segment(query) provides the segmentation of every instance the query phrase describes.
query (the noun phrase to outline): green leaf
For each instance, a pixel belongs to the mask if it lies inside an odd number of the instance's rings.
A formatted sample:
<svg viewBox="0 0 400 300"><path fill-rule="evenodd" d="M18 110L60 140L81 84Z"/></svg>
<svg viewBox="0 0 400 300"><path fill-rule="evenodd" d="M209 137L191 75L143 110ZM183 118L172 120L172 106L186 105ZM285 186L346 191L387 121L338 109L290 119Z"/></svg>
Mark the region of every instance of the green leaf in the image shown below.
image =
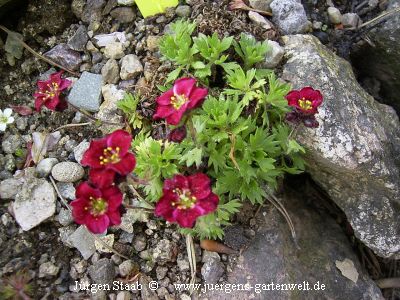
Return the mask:
<svg viewBox="0 0 400 300"><path fill-rule="evenodd" d="M202 149L200 148L195 148L191 150L190 150L182 156L180 160L178 161L181 163L185 163L186 161L186 166L189 167L193 165L195 163L198 168L201 165L202 161Z"/></svg>
<svg viewBox="0 0 400 300"><path fill-rule="evenodd" d="M292 152L296 153L298 152L305 153L305 149L294 140L292 139L291 138L288 142L287 154L291 154Z"/></svg>

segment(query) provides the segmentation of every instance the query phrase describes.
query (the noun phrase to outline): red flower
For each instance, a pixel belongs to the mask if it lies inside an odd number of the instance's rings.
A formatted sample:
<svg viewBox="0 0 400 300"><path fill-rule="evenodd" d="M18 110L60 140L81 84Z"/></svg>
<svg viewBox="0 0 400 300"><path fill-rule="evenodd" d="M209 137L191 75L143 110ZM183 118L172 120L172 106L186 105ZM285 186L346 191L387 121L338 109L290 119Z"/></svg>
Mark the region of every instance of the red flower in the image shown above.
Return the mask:
<svg viewBox="0 0 400 300"><path fill-rule="evenodd" d="M286 120L292 122L296 123L301 122L307 127L315 128L319 126L319 124L315 117L315 114L318 113L318 107L322 104L323 100L323 96L319 90L315 90L310 87L305 87L300 90L294 90L288 93L286 97L289 106L294 107L293 111L286 115Z"/></svg>
<svg viewBox="0 0 400 300"><path fill-rule="evenodd" d="M171 131L168 136L168 140L174 142L179 143L183 141L186 137L187 133L187 131L185 126L181 126L181 127L176 128Z"/></svg>
<svg viewBox="0 0 400 300"><path fill-rule="evenodd" d="M164 93L157 98L157 108L155 114L153 115L153 119L159 119L163 118L166 119L167 123L171 125L178 125L183 115L187 110L196 108L201 105L208 93L208 90L204 88L200 88L196 87L196 80L192 78L181 78L175 82L172 89Z"/></svg>
<svg viewBox="0 0 400 300"><path fill-rule="evenodd" d="M62 91L68 88L72 83L68 80L60 78L63 71L59 71L61 72L54 73L50 75L50 79L46 81L37 81L38 91L34 92L35 104L35 109L40 112L41 107L44 105L51 110L62 110L66 108L67 104L65 100L60 95Z"/></svg>
<svg viewBox="0 0 400 300"><path fill-rule="evenodd" d="M323 100L323 96L319 90L315 90L310 87L305 87L300 90L294 90L288 93L286 97L287 101L288 101L288 105L294 107L296 111L303 114L312 115L316 114L318 112L317 108L322 104Z"/></svg>
<svg viewBox="0 0 400 300"><path fill-rule="evenodd" d="M90 167L89 176L91 182L101 188L112 184L116 173L120 175L125 176L132 172L136 164L136 160L134 155L128 151L131 145L132 138L129 133L123 130L117 130L103 138L91 141L90 145L87 151L84 153L82 161L81 160L82 165Z"/></svg>
<svg viewBox="0 0 400 300"><path fill-rule="evenodd" d="M155 212L155 216L161 216L170 222L176 222L182 227L192 228L196 220L199 216L205 215L215 210L216 210L219 200L218 196L211 191L210 180L208 176L202 173L198 173L187 177L179 174L175 175L172 179L165 180L163 190L163 195L156 205Z"/></svg>
<svg viewBox="0 0 400 300"><path fill-rule="evenodd" d="M112 225L119 225L121 222L121 218L119 210L123 197L121 191L115 186L111 186L103 189L90 186L87 182L83 182L76 188L76 199L71 202L72 210L72 215L76 223L86 225L89 230L94 233L104 233L108 227Z"/></svg>

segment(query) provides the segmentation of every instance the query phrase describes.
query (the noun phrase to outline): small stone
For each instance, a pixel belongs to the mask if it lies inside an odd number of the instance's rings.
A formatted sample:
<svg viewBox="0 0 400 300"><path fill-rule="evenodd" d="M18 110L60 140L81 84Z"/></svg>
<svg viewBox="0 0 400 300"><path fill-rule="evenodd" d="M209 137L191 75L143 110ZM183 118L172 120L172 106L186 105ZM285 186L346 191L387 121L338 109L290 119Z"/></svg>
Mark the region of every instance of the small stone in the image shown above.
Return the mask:
<svg viewBox="0 0 400 300"><path fill-rule="evenodd" d="M98 51L92 53L92 60L91 60L93 64L96 64L102 61L103 59L103 54L102 56L101 52L96 52Z"/></svg>
<svg viewBox="0 0 400 300"><path fill-rule="evenodd" d="M52 170L52 175L55 180L62 182L75 182L83 178L84 174L84 170L82 166L77 163L71 162L62 162L55 165Z"/></svg>
<svg viewBox="0 0 400 300"><path fill-rule="evenodd" d="M361 21L359 16L355 13L347 13L342 15L342 23L345 29L346 28L356 28L360 25Z"/></svg>
<svg viewBox="0 0 400 300"><path fill-rule="evenodd" d="M119 0L117 1L119 6L120 5L130 6L134 5L135 1L136 0Z"/></svg>
<svg viewBox="0 0 400 300"><path fill-rule="evenodd" d="M83 18L82 17L83 12L85 4L86 4L86 0L73 0L71 5L71 9L75 16L79 19Z"/></svg>
<svg viewBox="0 0 400 300"><path fill-rule="evenodd" d="M268 40L267 43L270 49L267 53L263 64L263 67L272 69L276 67L281 61L283 57L284 53L284 48L279 45L280 44L274 41Z"/></svg>
<svg viewBox="0 0 400 300"><path fill-rule="evenodd" d="M2 141L2 148L5 153L12 154L18 149L20 149L22 145L22 139L17 135L11 135Z"/></svg>
<svg viewBox="0 0 400 300"><path fill-rule="evenodd" d="M120 291L117 295L116 300L130 300L131 298L131 294L127 291Z"/></svg>
<svg viewBox="0 0 400 300"><path fill-rule="evenodd" d="M49 276L56 276L58 273L60 268L56 266L51 262L46 262L42 264L41 264L39 268L39 278L41 278Z"/></svg>
<svg viewBox="0 0 400 300"><path fill-rule="evenodd" d="M141 235L140 235L136 237L133 243L133 245L134 249L138 252L142 251L146 248L147 242L145 236Z"/></svg>
<svg viewBox="0 0 400 300"><path fill-rule="evenodd" d="M122 123L119 125L102 124L99 129L105 134L111 133L113 131L119 129L123 127L123 120L122 116L118 115L119 110L117 106L118 101L124 98L126 92L122 90L118 90L116 86L112 84L108 84L102 87L102 92L104 101L100 107L99 111L97 114L97 119L107 120L111 122L118 123Z"/></svg>
<svg viewBox="0 0 400 300"><path fill-rule="evenodd" d="M53 167L55 165L58 163L58 159L54 158L46 158L42 160L41 160L36 167L36 173L38 176L39 177L46 177L50 174Z"/></svg>
<svg viewBox="0 0 400 300"><path fill-rule="evenodd" d="M108 44L107 44L104 49L104 56L107 58L117 59L121 59L124 55L124 47L122 43L118 42L112 42Z"/></svg>
<svg viewBox="0 0 400 300"><path fill-rule="evenodd" d="M78 51L84 51L89 38L87 32L86 26L82 25L80 25L77 30L68 42L67 45L72 49Z"/></svg>
<svg viewBox="0 0 400 300"><path fill-rule="evenodd" d="M66 209L62 208L56 218L59 223L64 226L66 226L70 225L73 221L72 215L70 211Z"/></svg>
<svg viewBox="0 0 400 300"><path fill-rule="evenodd" d="M106 258L102 258L95 263L91 266L88 269L89 274L93 281L98 284L110 284L114 278L115 274L114 264L111 260Z"/></svg>
<svg viewBox="0 0 400 300"><path fill-rule="evenodd" d="M61 195L64 199L70 200L74 200L76 197L75 198L75 193L76 191L74 186L73 183L57 182L56 185Z"/></svg>
<svg viewBox="0 0 400 300"><path fill-rule="evenodd" d="M74 233L75 229L75 226L73 225L69 225L71 226L63 227L62 227L58 229L61 242L66 246L70 248L74 248L70 240L70 236Z"/></svg>
<svg viewBox="0 0 400 300"><path fill-rule="evenodd" d="M84 72L81 76L79 80L74 84L68 98L69 102L78 107L84 109L88 111L94 112L98 111L100 105L101 95L101 89L103 82L102 77L103 76L87 72Z"/></svg>
<svg viewBox="0 0 400 300"><path fill-rule="evenodd" d="M164 279L168 271L168 268L167 267L159 266L156 269L156 275L158 280L160 280Z"/></svg>
<svg viewBox="0 0 400 300"><path fill-rule="evenodd" d="M271 22L270 22L264 17L258 13L253 11L250 11L248 14L251 21L253 21L254 24L258 25L263 28L267 30L269 30L273 28L273 26Z"/></svg>
<svg viewBox="0 0 400 300"><path fill-rule="evenodd" d="M55 214L56 206L56 194L52 185L44 179L38 179L33 177L31 178L27 178L21 189L18 192L12 205L16 221L24 231L30 230Z"/></svg>
<svg viewBox="0 0 400 300"><path fill-rule="evenodd" d="M2 181L1 180L0 187L0 199L14 199L23 184L23 181L18 179L13 178L9 178Z"/></svg>
<svg viewBox="0 0 400 300"><path fill-rule="evenodd" d="M189 262L187 258L183 257L179 257L178 255L177 263L179 270L182 272L188 271L190 268Z"/></svg>
<svg viewBox="0 0 400 300"><path fill-rule="evenodd" d="M129 7L119 7L114 9L110 12L110 14L111 16L122 23L129 23L133 22L136 16L133 10L133 8Z"/></svg>
<svg viewBox="0 0 400 300"><path fill-rule="evenodd" d="M336 24L341 24L342 22L342 15L338 9L334 7L329 7L327 10L328 16L331 23Z"/></svg>
<svg viewBox="0 0 400 300"><path fill-rule="evenodd" d="M177 16L184 18L186 18L190 17L191 13L191 7L188 5L179 5L176 9L175 14L176 12Z"/></svg>
<svg viewBox="0 0 400 300"><path fill-rule="evenodd" d="M159 241L154 249L153 253L153 257L154 261L161 265L165 264L165 263L173 261L173 252L174 244L170 241L166 239L161 239L163 240Z"/></svg>
<svg viewBox="0 0 400 300"><path fill-rule="evenodd" d="M88 231L84 226L81 226L77 229L76 229L74 233L68 238L68 242L76 248L77 248L80 253L85 260L89 259L95 252L96 251L95 244L95 239Z"/></svg>
<svg viewBox="0 0 400 300"><path fill-rule="evenodd" d="M89 148L90 144L88 141L84 140L79 144L75 148L73 152L74 154L75 159L80 165L84 154L87 150Z"/></svg>
<svg viewBox="0 0 400 300"><path fill-rule="evenodd" d="M107 253L112 253L112 250L111 250L114 244L114 234L110 234L105 236L99 237L99 238L102 242L95 240L95 245L96 249L100 252ZM104 246L107 245L108 247Z"/></svg>
<svg viewBox="0 0 400 300"><path fill-rule="evenodd" d="M72 139L71 139L67 141L66 142L64 146L65 150L69 152L72 152L77 145L77 141Z"/></svg>
<svg viewBox="0 0 400 300"><path fill-rule="evenodd" d="M49 51L45 53L44 52L44 56L49 58L54 61L66 68L73 70L78 70L81 63L82 63L82 59L80 53L72 49L66 44L63 43L56 46Z"/></svg>
<svg viewBox="0 0 400 300"><path fill-rule="evenodd" d="M119 265L119 274L123 277L125 277L131 274L135 267L135 265L131 260L127 260L123 262Z"/></svg>
<svg viewBox="0 0 400 300"><path fill-rule="evenodd" d="M270 5L273 15L273 19L275 23L285 34L291 34L302 33L306 32L309 26L307 16L303 5L296 0L274 0Z"/></svg>
<svg viewBox="0 0 400 300"><path fill-rule="evenodd" d="M204 263L208 261L220 261L220 257L218 253L216 252L204 250L202 256L202 260L200 260Z"/></svg>
<svg viewBox="0 0 400 300"><path fill-rule="evenodd" d="M91 51L89 52L94 52L99 50L95 47L95 45L90 41L88 41L86 45L86 50Z"/></svg>
<svg viewBox="0 0 400 300"><path fill-rule="evenodd" d="M133 54L129 54L124 57L121 61L121 68L120 75L121 79L125 80L129 79L134 78L138 75L143 72L143 66L137 56Z"/></svg>
<svg viewBox="0 0 400 300"><path fill-rule="evenodd" d="M270 5L273 0L250 0L249 3L251 7L259 10L266 11L271 11Z"/></svg>
<svg viewBox="0 0 400 300"><path fill-rule="evenodd" d="M201 273L205 282L208 283L216 283L224 273L224 267L223 263L218 260L208 260L208 261L204 263L201 269Z"/></svg>
<svg viewBox="0 0 400 300"><path fill-rule="evenodd" d="M102 76L105 83L111 83L116 84L119 80L119 72L120 72L118 64L116 60L114 59L109 59L103 67L101 71Z"/></svg>
<svg viewBox="0 0 400 300"><path fill-rule="evenodd" d="M112 32L114 33L106 34L100 34L93 37L95 38L93 38L95 42L98 47L105 47L109 44L114 42L118 42L125 43L127 39L127 34L126 36L125 32Z"/></svg>
<svg viewBox="0 0 400 300"><path fill-rule="evenodd" d="M156 52L158 50L160 41L160 37L158 36L154 36L150 35L152 36L148 36L147 41L147 46L148 50L152 52Z"/></svg>

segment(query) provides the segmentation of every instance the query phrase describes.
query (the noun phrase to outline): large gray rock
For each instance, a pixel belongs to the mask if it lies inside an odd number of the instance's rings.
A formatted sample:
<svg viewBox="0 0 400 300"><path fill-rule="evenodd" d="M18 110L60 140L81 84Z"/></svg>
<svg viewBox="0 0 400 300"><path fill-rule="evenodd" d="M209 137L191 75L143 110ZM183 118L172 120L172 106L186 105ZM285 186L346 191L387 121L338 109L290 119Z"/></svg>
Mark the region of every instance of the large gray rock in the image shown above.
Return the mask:
<svg viewBox="0 0 400 300"><path fill-rule="evenodd" d="M56 194L52 185L44 179L37 179L30 173L24 177L24 182L21 188L15 196L15 200L12 205L16 221L24 231L30 230L55 214L56 206ZM32 172L34 172L33 168Z"/></svg>
<svg viewBox="0 0 400 300"><path fill-rule="evenodd" d="M398 117L391 107L378 103L360 87L353 73L351 65L326 48L314 36L297 35L283 37L287 62L284 67L283 78L291 82L295 89L310 85L324 94L324 102L317 117L321 127L314 129L300 128L296 137L307 149L308 173L328 192L330 196L345 213L354 230L357 237L377 254L384 257L389 257L400 253L400 221L399 217L400 187L399 165L400 145L400 129Z"/></svg>
<svg viewBox="0 0 400 300"><path fill-rule="evenodd" d="M81 226L77 229L68 237L67 242L73 246L74 247L78 249L84 259L88 259L94 254L96 250L95 245L95 239L93 235L83 226Z"/></svg>
<svg viewBox="0 0 400 300"><path fill-rule="evenodd" d="M224 291L214 291L208 293L200 298L212 300L235 299L239 300L256 299L362 299L378 300L383 298L379 289L369 277L361 265L350 244L339 225L324 211L315 209L312 205L306 203L309 199L308 195L302 195L300 190L296 191L285 188L286 194L281 198L294 224L298 240L299 250L295 246L286 222L277 210L265 208L256 216L256 222L259 226L254 239L238 259L237 264L228 275L228 283L235 284L244 284L248 283L251 288L247 291L232 291L228 293ZM346 260L351 261L354 266L347 269L355 276L344 277L336 265ZM282 284L297 284L302 284L303 290L296 288L292 290ZM356 283L347 277L353 278L357 277ZM311 290L304 290L308 285ZM275 290L271 290L273 282ZM281 285L277 291L277 284ZM319 286L320 290L316 290Z"/></svg>
<svg viewBox="0 0 400 300"><path fill-rule="evenodd" d="M286 34L302 33L306 32L309 26L305 10L300 1L294 0L274 0L270 5L273 15L273 20L282 31Z"/></svg>
<svg viewBox="0 0 400 300"><path fill-rule="evenodd" d="M94 112L98 111L100 105L101 95L101 89L103 82L102 76L100 75L87 72L84 72L78 81L74 83L73 87L69 95L68 100L69 102L78 107L89 111Z"/></svg>
<svg viewBox="0 0 400 300"><path fill-rule="evenodd" d="M363 47L354 52L352 56L353 63L356 67L361 76L377 79L380 83L381 87L380 93L381 101L392 106L400 113L400 66L399 62L400 52L400 13L396 13L372 30L368 32L368 39L373 43L365 43ZM389 0L387 11L400 7L400 0Z"/></svg>

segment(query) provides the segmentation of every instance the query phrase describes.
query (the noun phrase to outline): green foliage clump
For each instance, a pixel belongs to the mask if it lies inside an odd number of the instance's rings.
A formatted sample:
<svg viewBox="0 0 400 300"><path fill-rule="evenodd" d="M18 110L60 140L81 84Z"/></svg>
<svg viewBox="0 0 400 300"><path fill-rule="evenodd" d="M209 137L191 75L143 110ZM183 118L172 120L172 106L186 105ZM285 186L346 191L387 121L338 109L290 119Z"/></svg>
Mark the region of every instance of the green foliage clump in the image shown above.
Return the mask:
<svg viewBox="0 0 400 300"><path fill-rule="evenodd" d="M267 194L265 189L272 190L278 186L278 179L286 173L296 174L304 170L303 149L291 136L290 128L284 123L284 116L289 110L285 96L290 90L290 86L278 79L272 70L252 68L254 65L262 61L269 50L266 42L261 43L243 33L237 43L232 37L219 38L216 33L210 36L202 34L192 37L196 25L187 21L179 21L171 25L172 31L161 39L160 50L163 58L174 63L176 69L168 75L167 82L171 82L180 76L194 76L203 84L212 85L218 66L223 86L211 90L203 105L181 121L180 126L186 126L189 134L180 144L158 141L148 136L143 135L135 139L134 146L138 162L135 171L139 178L150 180L151 184L143 189L150 201L157 201L162 193L162 181L178 173L193 172L197 171L207 173L213 180L213 190L221 199L216 211L197 219L194 229L181 229L185 233L190 233L203 238L222 238L223 232L222 227L228 225L232 215L237 212L242 202L248 200L254 203L263 203ZM242 61L233 61L235 51Z"/></svg>

